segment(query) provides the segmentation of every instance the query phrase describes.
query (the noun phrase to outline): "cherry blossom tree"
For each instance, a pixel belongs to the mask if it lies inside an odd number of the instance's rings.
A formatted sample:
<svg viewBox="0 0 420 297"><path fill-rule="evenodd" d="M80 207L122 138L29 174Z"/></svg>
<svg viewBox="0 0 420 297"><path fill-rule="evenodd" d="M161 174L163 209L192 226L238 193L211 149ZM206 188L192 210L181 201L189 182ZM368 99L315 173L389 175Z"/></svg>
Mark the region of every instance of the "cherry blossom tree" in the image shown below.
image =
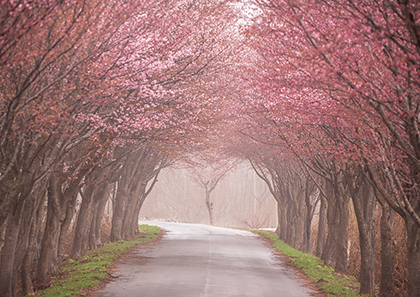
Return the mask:
<svg viewBox="0 0 420 297"><path fill-rule="evenodd" d="M214 225L213 206L213 202L211 202L211 193L216 187L220 180L222 179L236 168L238 164L238 161L230 159L220 159L220 152L206 152L201 159L194 158L194 162L193 166L189 165L189 169L191 173L191 179L201 187L205 189L205 202L206 206L209 216L209 223Z"/></svg>
<svg viewBox="0 0 420 297"><path fill-rule="evenodd" d="M419 9L416 3L408 1L387 2L359 1L329 1L315 2L257 1L262 12L258 24L249 35L257 41L253 45L261 55L264 66L256 71L266 79L257 81L254 85L262 92L273 122L294 124L291 130L283 129L283 136L287 137L290 146L295 146L295 151L305 148L298 136L301 131L306 131L304 141L323 155L332 155L339 160L366 166L378 192L385 201L406 220L407 228L410 263L419 263L411 241L415 240L418 227L418 198L415 178L417 122L416 118L417 78L418 44L418 25ZM410 264L410 295L414 296L419 293L417 270L414 264ZM372 294L372 281L367 284L362 283L361 292ZM319 138L317 131L326 134L329 138ZM322 139L322 146L316 145L317 139ZM263 36L268 42L256 37ZM315 125L318 129L311 129Z"/></svg>
<svg viewBox="0 0 420 297"><path fill-rule="evenodd" d="M83 195L81 212L85 212L92 207L98 209L108 182L102 178L110 168L115 148L130 145L133 151L137 150L136 146L151 140L166 150L173 142L184 143L192 142L195 136L208 125L192 108L205 110L207 97L191 96L184 103L182 91L187 89L179 84L201 74L214 61L221 61L230 51L229 47L220 48L223 30L203 31L207 22L220 12L225 11L226 21L231 11L220 1L204 12L205 1L192 5L179 1L169 3L165 1L107 1L63 1L3 1L1 9L1 74L2 96L0 106L1 161L0 188L0 225L6 224L6 240L2 251L1 290L7 296L15 295L16 274L25 256L24 251L30 251L30 243L21 242L16 252L19 230L33 230L22 225L26 210L33 215L42 204L44 194L48 191L47 231L51 238L46 237L42 256L51 259L39 267L40 282L45 280L59 269L60 248L56 249L67 230L68 214L74 207L76 189ZM84 230L81 234L87 234L86 222L75 225ZM91 191L95 183L102 184L101 191ZM34 226L36 219L25 222ZM202 24L202 30L197 30L197 24ZM26 232L24 238L34 237ZM56 224L64 218L63 224ZM28 284L27 293L32 290ZM79 214L80 219L86 216ZM216 25L209 28L217 29Z"/></svg>

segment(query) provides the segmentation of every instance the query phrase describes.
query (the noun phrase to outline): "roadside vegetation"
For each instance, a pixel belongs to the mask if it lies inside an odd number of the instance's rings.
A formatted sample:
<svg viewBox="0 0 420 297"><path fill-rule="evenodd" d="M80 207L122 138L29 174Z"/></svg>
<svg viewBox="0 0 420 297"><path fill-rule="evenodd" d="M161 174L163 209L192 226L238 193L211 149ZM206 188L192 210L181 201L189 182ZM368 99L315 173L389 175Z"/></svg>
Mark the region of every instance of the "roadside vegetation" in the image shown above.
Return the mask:
<svg viewBox="0 0 420 297"><path fill-rule="evenodd" d="M325 266L322 260L314 255L306 254L289 246L279 239L275 233L266 231L257 230L253 230L253 232L257 233L271 240L274 247L280 252L289 258L293 266L297 267L299 269L305 274L307 278L313 281L319 289L323 290L328 296L340 296L344 297L357 296L362 296L358 293L360 286L359 282L352 276L345 275L335 272L333 268Z"/></svg>
<svg viewBox="0 0 420 297"><path fill-rule="evenodd" d="M110 278L110 271L113 267L115 262L125 253L131 248L137 245L154 242L159 236L161 231L157 226L141 225L138 227L140 232L133 240L127 241L121 241L107 243L97 249L87 252L85 256L77 261L68 259L64 265L62 272L53 281L51 286L37 294L37 296L49 297L56 296L75 296L83 294L97 287L107 279Z"/></svg>

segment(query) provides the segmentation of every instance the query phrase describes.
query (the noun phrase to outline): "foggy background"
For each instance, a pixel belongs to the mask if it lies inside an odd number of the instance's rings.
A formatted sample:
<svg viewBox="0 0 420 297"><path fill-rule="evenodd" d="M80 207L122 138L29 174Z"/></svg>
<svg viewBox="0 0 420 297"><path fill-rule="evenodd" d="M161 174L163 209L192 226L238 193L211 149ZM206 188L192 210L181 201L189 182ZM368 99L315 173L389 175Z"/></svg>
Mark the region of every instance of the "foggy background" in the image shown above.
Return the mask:
<svg viewBox="0 0 420 297"><path fill-rule="evenodd" d="M222 178L212 192L210 200L213 204L214 225L219 225L242 228L275 228L277 224L276 203L272 197L266 185L247 164L242 164L233 172ZM205 202L205 190L192 180L190 172L185 169L171 168L166 168L159 174L158 181L150 194L146 199L140 212L140 219L165 219L195 223L209 223L209 217Z"/></svg>

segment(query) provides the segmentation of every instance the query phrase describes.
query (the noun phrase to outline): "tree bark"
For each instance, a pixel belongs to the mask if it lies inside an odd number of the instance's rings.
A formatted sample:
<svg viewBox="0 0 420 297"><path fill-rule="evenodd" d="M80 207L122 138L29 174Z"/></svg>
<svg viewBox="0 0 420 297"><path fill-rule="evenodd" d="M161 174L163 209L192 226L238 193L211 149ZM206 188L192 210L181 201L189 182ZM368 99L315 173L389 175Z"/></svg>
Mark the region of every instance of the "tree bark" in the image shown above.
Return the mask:
<svg viewBox="0 0 420 297"><path fill-rule="evenodd" d="M43 206L43 195L42 195L39 202L34 211L33 216L28 242L27 249L22 263L21 270L22 292L24 296L33 295L34 293L33 285L31 277L31 268L33 260L33 249L38 229L40 228L41 218L40 216L42 212L41 209ZM39 194L43 193L42 190Z"/></svg>
<svg viewBox="0 0 420 297"><path fill-rule="evenodd" d="M339 208L339 223L337 243L338 248L337 251L337 259L335 269L338 272L345 274L347 273L348 265L348 244L349 222L349 197L344 196L340 198L338 202Z"/></svg>
<svg viewBox="0 0 420 297"><path fill-rule="evenodd" d="M40 259L37 269L37 282L40 284L48 283L50 281L50 277L58 273L61 268L61 262L57 255L61 225L60 227L61 211L60 198L61 192L60 185L57 180L55 174L52 174L50 180L47 193L48 195L48 203L46 225L41 246Z"/></svg>
<svg viewBox="0 0 420 297"><path fill-rule="evenodd" d="M408 261L408 297L416 297L420 296L420 229L418 225L410 218L406 219L407 237Z"/></svg>
<svg viewBox="0 0 420 297"><path fill-rule="evenodd" d="M278 213L280 213L279 224L279 238L284 241L286 242L287 240L288 225L287 222L287 209L283 202L278 202Z"/></svg>
<svg viewBox="0 0 420 297"><path fill-rule="evenodd" d="M106 204L108 200L107 189L108 191L108 185L106 185L102 192L101 196L99 198L98 204L95 210L94 216L92 220L92 226L90 231L89 240L89 247L90 249L94 249L101 245L101 226Z"/></svg>
<svg viewBox="0 0 420 297"><path fill-rule="evenodd" d="M314 205L316 205L316 203L315 202L312 206L311 200L311 196L312 196L315 189L315 184L311 181L312 180L308 177L306 181L305 194L305 207L306 205L305 213L304 232L303 245L303 249L302 249L304 253L312 253L312 222L314 210Z"/></svg>
<svg viewBox="0 0 420 297"><path fill-rule="evenodd" d="M348 253L348 237L349 215L349 211L348 207L349 201L349 197L343 195L344 191L339 190L340 186L337 181L337 177L334 177L335 181L333 182L329 180L326 181L329 195L327 195L328 199L327 222L328 226L328 233L324 250L321 258L324 260L326 265L334 267L337 272L345 274L347 271Z"/></svg>
<svg viewBox="0 0 420 297"><path fill-rule="evenodd" d="M209 216L209 221L210 225L213 225L214 221L213 220L213 207L211 202L210 201L210 192L206 187L205 192L205 201L207 209Z"/></svg>
<svg viewBox="0 0 420 297"><path fill-rule="evenodd" d="M22 219L22 215L24 206L24 200L19 202L15 202L15 204L9 213L8 217L6 221L7 225L5 236L5 240L2 252L0 266L0 297L13 297L13 287L17 284L14 284L12 280L13 276L15 260L15 253L16 247L18 240L20 224Z"/></svg>
<svg viewBox="0 0 420 297"><path fill-rule="evenodd" d="M88 184L82 196L82 201L79 212L76 224L75 232L71 256L72 259L79 259L86 251L88 247L88 236L91 225L92 211L93 196L94 192L95 184L91 179L91 183Z"/></svg>
<svg viewBox="0 0 420 297"><path fill-rule="evenodd" d="M385 201L379 200L382 208L382 212L380 224L381 248L381 267L380 286L379 297L395 297L395 288L394 265L393 237L393 233L395 218L395 213Z"/></svg>
<svg viewBox="0 0 420 297"><path fill-rule="evenodd" d="M123 184L120 180L118 190L114 206L112 221L111 233L110 238L111 242L115 242L121 240L122 238L122 230L124 215L128 199L128 195L125 191L123 186L119 186Z"/></svg>
<svg viewBox="0 0 420 297"><path fill-rule="evenodd" d="M20 270L26 254L27 254L30 238L32 226L34 223L34 215L37 209L35 196L32 192L31 195L26 199L19 228L19 234L15 252L14 265L13 275L12 282L12 295L15 296L17 295L17 290L16 285L18 281L19 275L19 270Z"/></svg>
<svg viewBox="0 0 420 297"><path fill-rule="evenodd" d="M375 288L375 281L374 264L376 240L376 225L374 217L374 213L376 206L376 202L373 194L373 190L366 176L362 170L359 170L357 178L352 171L348 176L347 182L355 210L359 233L359 239L361 255L360 273L358 279L360 283L360 294L367 294L370 296L374 296Z"/></svg>
<svg viewBox="0 0 420 297"><path fill-rule="evenodd" d="M320 196L320 203L319 216L318 225L317 244L315 254L317 257L321 257L323 252L326 240L327 215L327 201L323 195L322 193Z"/></svg>
<svg viewBox="0 0 420 297"><path fill-rule="evenodd" d="M69 229L70 229L71 223L75 216L76 212L76 203L78 195L78 186L69 192L66 191L65 195L71 196L66 198L67 202L64 206L65 210L61 211L63 212L65 211L64 218L63 217L63 213L61 213L63 219L61 224L58 244L57 253L58 258L61 263L63 255L63 246L66 241Z"/></svg>
<svg viewBox="0 0 420 297"><path fill-rule="evenodd" d="M67 235L72 222L76 214L76 204L80 187L80 182L83 178L88 172L88 169L80 169L77 174L77 178L73 180L65 189L63 193L60 201L61 205L61 221L60 232L58 240L57 257L61 263L63 256L63 246L67 239Z"/></svg>
<svg viewBox="0 0 420 297"><path fill-rule="evenodd" d="M134 154L128 157L123 166L124 168L121 177L118 182L118 189L115 201L112 220L111 235L111 241L114 242L118 241L124 238L124 221L127 209L131 199L134 193L131 192L135 189L135 185L140 177L139 167L142 159L141 156Z"/></svg>

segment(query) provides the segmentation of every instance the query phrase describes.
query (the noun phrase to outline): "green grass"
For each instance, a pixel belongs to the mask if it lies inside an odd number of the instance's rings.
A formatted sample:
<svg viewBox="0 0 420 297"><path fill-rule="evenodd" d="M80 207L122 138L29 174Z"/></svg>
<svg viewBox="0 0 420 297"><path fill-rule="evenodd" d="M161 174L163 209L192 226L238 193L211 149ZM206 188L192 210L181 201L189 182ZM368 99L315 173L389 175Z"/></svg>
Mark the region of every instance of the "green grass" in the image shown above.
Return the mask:
<svg viewBox="0 0 420 297"><path fill-rule="evenodd" d="M271 232L256 230L254 232L262 235L273 241L273 246L279 251L290 259L293 265L301 270L305 274L307 278L312 280L316 283L317 287L321 289L329 296L339 296L344 297L357 296L361 296L358 292L360 285L354 277L340 274L335 272L333 268L325 266L319 258L312 255L306 254L294 249L279 239L277 235Z"/></svg>
<svg viewBox="0 0 420 297"><path fill-rule="evenodd" d="M140 235L132 241L121 241L113 243L108 243L97 249L90 251L82 258L76 261L69 259L64 265L61 275L53 283L50 287L36 294L38 296L48 297L57 296L75 296L83 294L83 290L93 289L110 276L108 272L113 266L115 262L123 253L127 252L129 248L139 244L151 242L158 238L161 230L158 227L146 225L139 225Z"/></svg>

